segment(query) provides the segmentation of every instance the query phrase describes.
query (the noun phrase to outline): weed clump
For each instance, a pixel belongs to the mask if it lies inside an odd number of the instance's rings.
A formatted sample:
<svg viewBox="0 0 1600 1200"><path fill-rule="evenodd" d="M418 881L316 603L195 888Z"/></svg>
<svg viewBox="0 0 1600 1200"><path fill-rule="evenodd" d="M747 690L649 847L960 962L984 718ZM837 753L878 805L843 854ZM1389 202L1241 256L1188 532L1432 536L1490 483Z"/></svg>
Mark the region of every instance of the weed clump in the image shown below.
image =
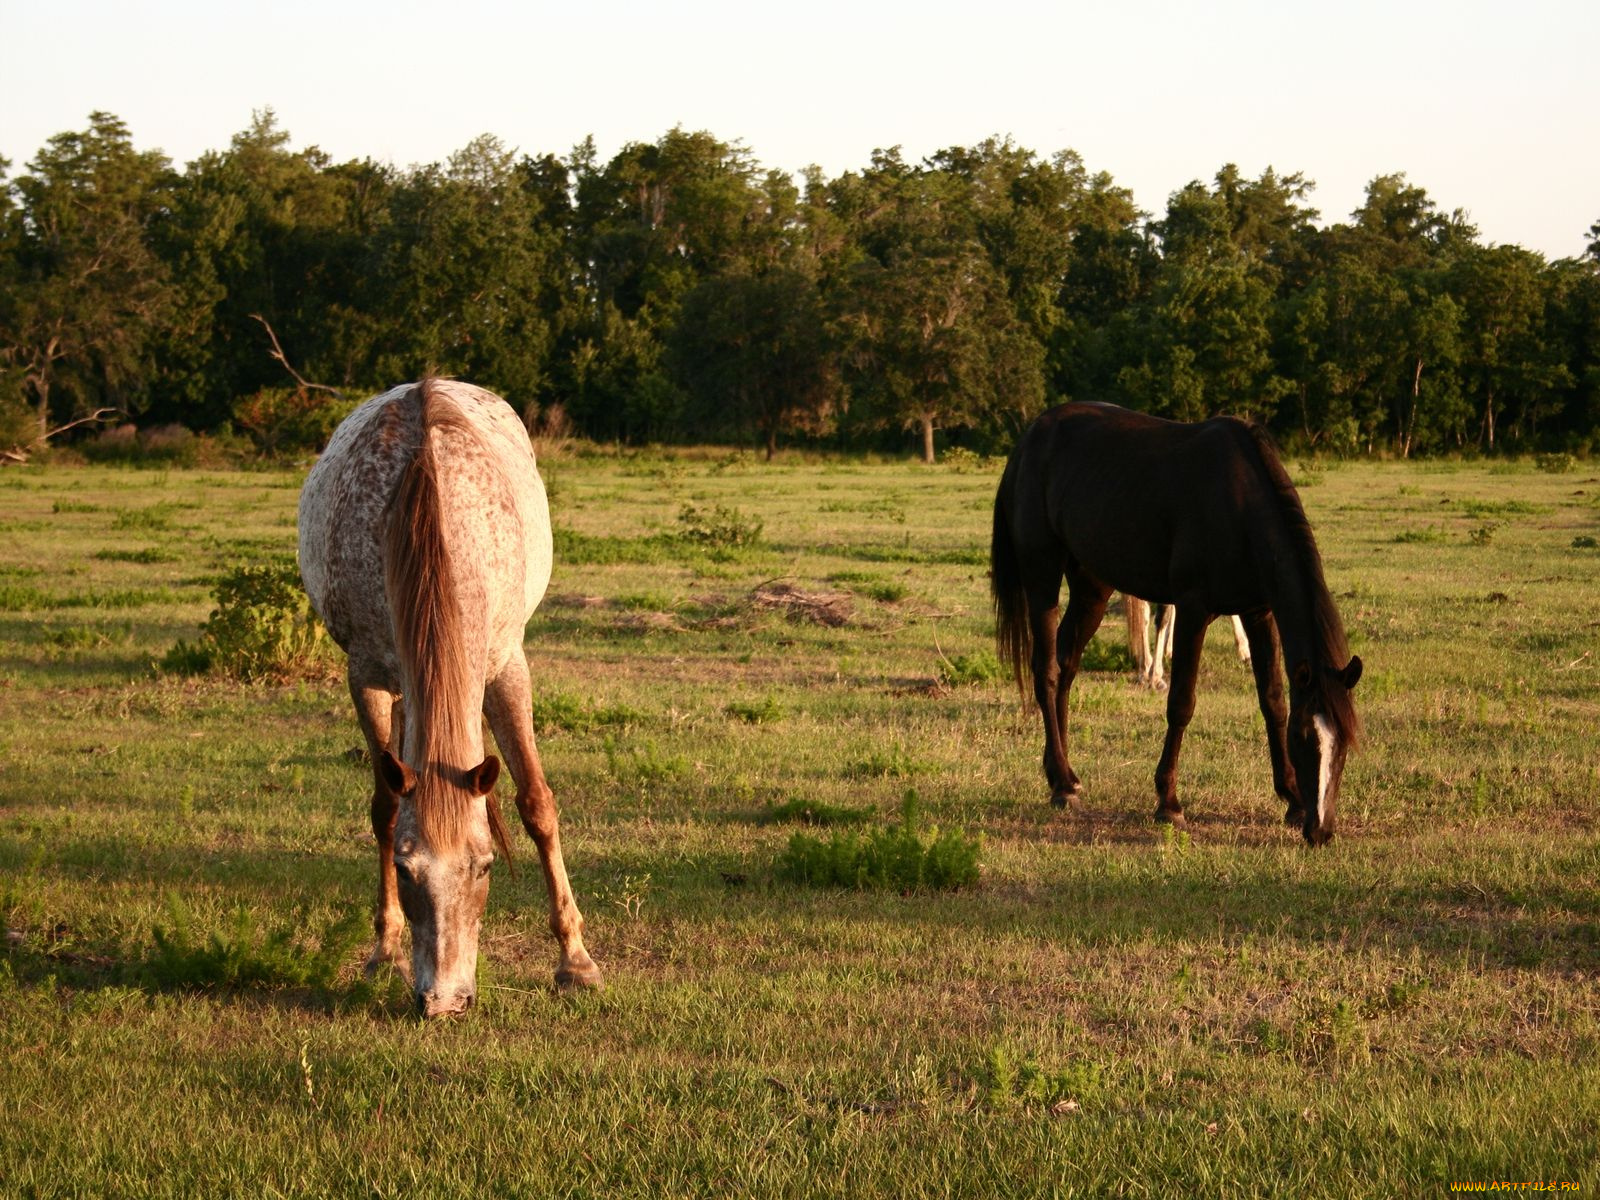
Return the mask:
<svg viewBox="0 0 1600 1200"><path fill-rule="evenodd" d="M900 823L862 835L851 832L836 833L826 841L804 833L795 833L778 863L779 876L810 886L902 890L954 890L977 882L980 843L959 830L942 831L934 826L923 836L916 791L906 792Z"/></svg>
<svg viewBox="0 0 1600 1200"><path fill-rule="evenodd" d="M676 535L679 539L713 550L743 549L757 545L761 540L764 523L758 519L749 518L737 508L715 505L709 511L690 504L684 504L679 513Z"/></svg>
<svg viewBox="0 0 1600 1200"><path fill-rule="evenodd" d="M327 926L308 940L295 920L266 931L259 927L249 909L242 905L236 909L227 928L202 938L196 936L188 908L174 895L167 904L170 926L153 926L154 949L142 968L143 982L157 989L199 989L219 987L280 986L310 987L324 993L332 988L339 970L365 935L365 920L359 912L351 912Z"/></svg>
<svg viewBox="0 0 1600 1200"><path fill-rule="evenodd" d="M938 675L942 683L950 687L989 684L1002 680L1006 673L993 650L983 649L970 654L960 655L952 659L942 658Z"/></svg>
<svg viewBox="0 0 1600 1200"><path fill-rule="evenodd" d="M748 724L764 724L782 720L785 715L783 707L772 696L767 696L758 701L735 701L728 704L724 710L727 715Z"/></svg>
<svg viewBox="0 0 1600 1200"><path fill-rule="evenodd" d="M215 670L246 681L304 670L322 655L326 633L301 587L296 566L287 560L259 565L239 565L225 575L213 590L217 605L201 629L200 641L194 645L181 639L161 660L161 669L174 673L197 674Z"/></svg>

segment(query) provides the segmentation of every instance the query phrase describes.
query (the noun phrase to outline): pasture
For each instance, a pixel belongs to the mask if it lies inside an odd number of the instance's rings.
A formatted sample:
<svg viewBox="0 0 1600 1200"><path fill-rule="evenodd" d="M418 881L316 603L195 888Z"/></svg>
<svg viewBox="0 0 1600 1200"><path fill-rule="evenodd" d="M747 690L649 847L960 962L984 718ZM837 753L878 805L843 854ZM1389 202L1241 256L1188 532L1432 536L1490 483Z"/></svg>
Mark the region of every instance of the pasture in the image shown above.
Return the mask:
<svg viewBox="0 0 1600 1200"><path fill-rule="evenodd" d="M714 454L565 457L543 463L558 535L551 592L527 629L541 751L561 808L568 868L606 991L558 997L538 861L519 831L517 875L497 867L482 937L479 1005L465 1019L420 1025L397 976L361 979L375 876L360 739L338 664L271 684L160 674L151 665L205 620L219 572L292 550L300 474L21 468L0 473L0 1036L0 1193L8 1195L691 1196L1202 1195L1385 1196L1483 1180L1600 1185L1600 549L1600 471L1498 465L1291 465L1365 677L1355 693L1367 736L1345 773L1335 842L1314 853L1281 824L1252 685L1223 622L1213 627L1178 783L1190 824L1177 835L1150 822L1164 703L1119 668L1079 676L1071 737L1088 816L1048 807L1038 717L994 667L986 574L990 510L1000 463L778 462ZM774 869L803 814L883 826L913 790L928 823L982 838L977 886L906 894L801 887ZM1115 668L1124 636L1113 611L1096 657Z"/></svg>

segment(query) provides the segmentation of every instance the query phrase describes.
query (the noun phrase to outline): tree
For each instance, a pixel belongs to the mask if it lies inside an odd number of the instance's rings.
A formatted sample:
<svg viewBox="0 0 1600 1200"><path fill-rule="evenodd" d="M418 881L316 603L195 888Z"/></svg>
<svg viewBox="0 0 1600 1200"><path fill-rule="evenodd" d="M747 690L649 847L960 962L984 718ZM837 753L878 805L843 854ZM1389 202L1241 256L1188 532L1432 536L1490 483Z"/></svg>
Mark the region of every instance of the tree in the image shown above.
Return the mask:
<svg viewBox="0 0 1600 1200"><path fill-rule="evenodd" d="M22 383L40 440L49 433L53 414L74 417L101 406L123 409L136 407L148 385L153 344L175 309L176 295L167 268L152 250L155 229L167 210L173 179L167 160L160 153L135 151L127 126L109 113L92 112L87 131L54 135L12 186L16 199L4 211L10 277L0 300L0 356Z"/></svg>
<svg viewBox="0 0 1600 1200"><path fill-rule="evenodd" d="M757 429L769 461L774 457L780 433L825 433L835 411L839 384L820 295L814 280L799 270L779 268L760 274L731 272L705 280L686 297L675 329L672 347L678 376L694 396L701 413L701 427L718 432L730 421Z"/></svg>

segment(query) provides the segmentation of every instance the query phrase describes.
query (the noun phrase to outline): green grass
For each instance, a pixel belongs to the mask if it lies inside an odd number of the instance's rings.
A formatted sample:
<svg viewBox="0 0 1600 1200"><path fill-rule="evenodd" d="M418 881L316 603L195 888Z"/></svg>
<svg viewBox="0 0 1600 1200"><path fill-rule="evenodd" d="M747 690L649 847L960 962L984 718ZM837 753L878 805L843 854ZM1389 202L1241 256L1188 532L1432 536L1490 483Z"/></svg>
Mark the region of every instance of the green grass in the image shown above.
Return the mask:
<svg viewBox="0 0 1600 1200"><path fill-rule="evenodd" d="M361 743L339 669L266 684L156 674L151 665L179 640L196 641L225 570L291 552L298 474L26 468L7 471L0 576L0 1171L4 1195L654 1196L1249 1195L1332 1197L1447 1193L1452 1180L1558 1180L1599 1187L1600 753L1599 505L1592 465L1300 465L1295 473L1365 677L1357 692L1367 739L1347 767L1335 843L1314 854L1279 823L1250 676L1220 622L1209 642L1179 778L1190 826L1177 836L1149 822L1165 701L1132 683L1114 610L1074 691L1072 750L1089 813L1071 817L1048 806L1037 718L996 669L986 593L988 510L1000 464L776 463L644 454L547 463L560 535L550 595L527 629L543 761L561 806L567 864L608 989L559 998L537 857L520 839L518 873L497 872L483 926L479 1007L461 1022L418 1026L398 976L360 976L374 874ZM912 785L931 827L980 839L978 882L958 890L818 888L790 881L778 867L798 827L892 831ZM835 624L751 599L777 582L811 596L854 593ZM721 543L681 535L686 507Z"/></svg>

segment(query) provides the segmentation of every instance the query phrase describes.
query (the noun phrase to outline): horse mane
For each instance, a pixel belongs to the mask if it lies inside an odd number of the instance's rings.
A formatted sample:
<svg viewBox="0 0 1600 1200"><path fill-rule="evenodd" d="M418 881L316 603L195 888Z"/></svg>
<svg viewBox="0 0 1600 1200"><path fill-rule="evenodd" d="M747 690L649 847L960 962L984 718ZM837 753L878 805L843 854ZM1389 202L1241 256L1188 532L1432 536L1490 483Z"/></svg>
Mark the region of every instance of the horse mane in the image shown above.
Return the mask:
<svg viewBox="0 0 1600 1200"><path fill-rule="evenodd" d="M416 405L419 421L419 443L386 508L383 535L385 586L404 686L411 694L419 728L407 727L405 734L419 766L415 800L420 831L431 845L454 848L464 842L471 805L477 798L469 788L468 772L478 764L446 765L441 757L470 738L472 731L463 721L481 721L473 697L481 649L467 645L463 613L443 519L440 491L439 439L446 432L477 438L477 431L457 407L442 402L438 379L429 375L398 400L397 407ZM509 839L493 796L485 798L491 831L504 856L510 858Z"/></svg>
<svg viewBox="0 0 1600 1200"><path fill-rule="evenodd" d="M1254 441L1265 476L1275 493L1277 505L1305 587L1305 599L1310 613L1314 649L1321 661L1312 663L1311 689L1321 698L1323 710L1339 731L1341 741L1353 747L1360 738L1361 725L1349 690L1331 676L1330 671L1342 670L1351 657L1342 620L1326 585L1321 557L1300 500L1268 432L1257 423L1244 423Z"/></svg>

